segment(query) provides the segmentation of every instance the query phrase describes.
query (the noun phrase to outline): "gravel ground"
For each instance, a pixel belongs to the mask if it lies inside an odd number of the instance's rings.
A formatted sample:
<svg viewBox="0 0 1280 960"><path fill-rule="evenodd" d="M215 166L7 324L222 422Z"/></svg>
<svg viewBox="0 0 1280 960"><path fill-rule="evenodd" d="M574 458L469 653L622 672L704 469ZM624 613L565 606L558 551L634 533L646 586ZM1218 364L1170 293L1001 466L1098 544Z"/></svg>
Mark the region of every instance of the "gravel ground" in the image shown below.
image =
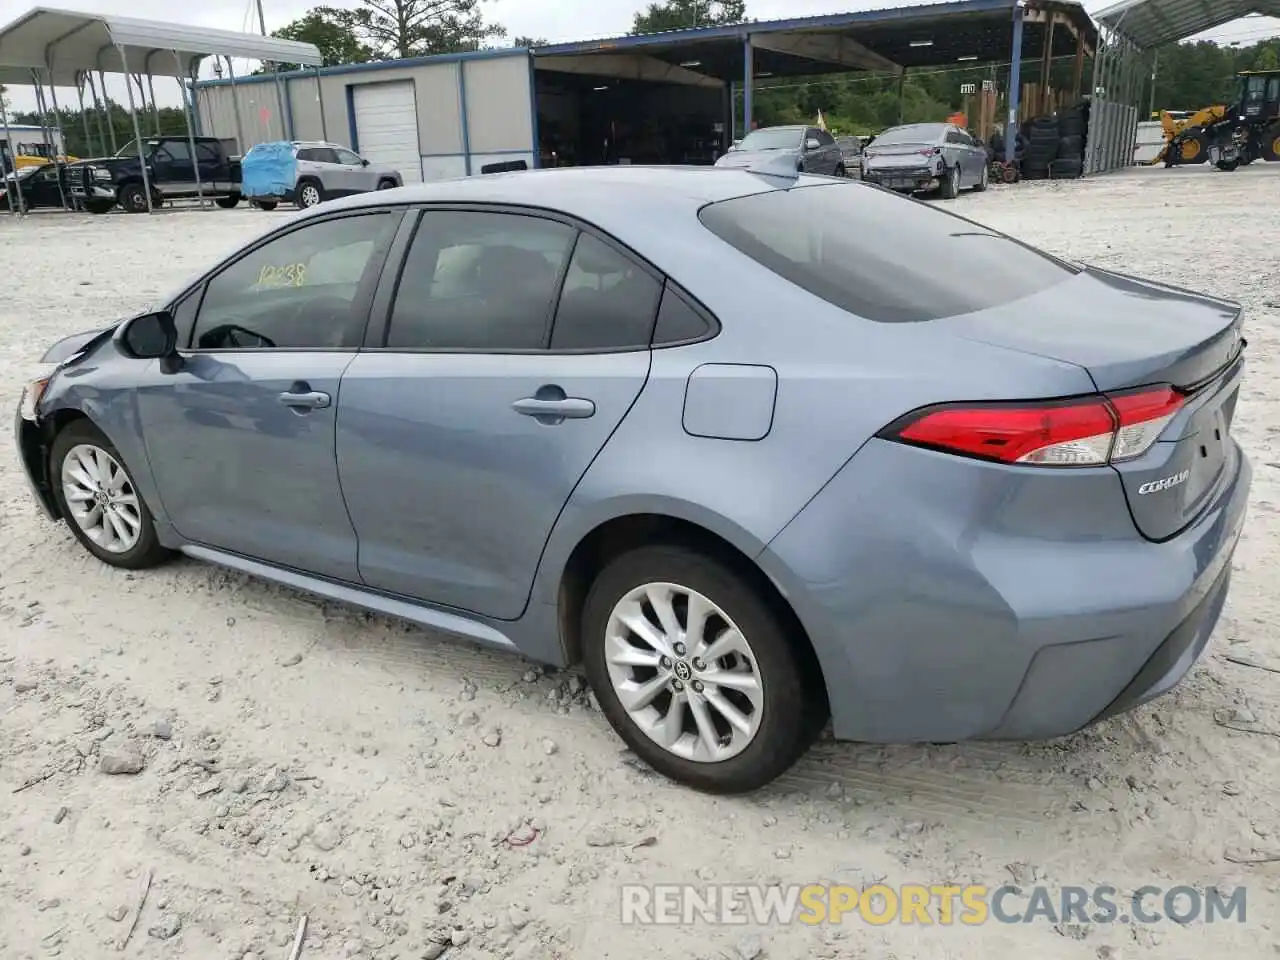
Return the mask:
<svg viewBox="0 0 1280 960"><path fill-rule="evenodd" d="M1059 743L886 748L824 743L776 786L746 799L709 799L654 778L622 750L574 674L555 674L189 561L137 576L102 566L34 512L11 446L0 455L0 912L0 958L115 956L148 875L151 887L124 956L284 960L299 916L311 918L303 959L328 958L771 958L1066 958L1272 956L1280 941L1271 928L1280 864L1243 866L1227 859L1280 853L1280 721L1275 674L1224 659L1280 666L1280 552L1280 248L1264 240L1280 234L1277 167L1260 165L1228 175L1199 170L1152 170L1069 184L1034 183L960 198L953 208L1066 256L1242 299L1247 305L1251 368L1235 429L1257 468L1252 505L1226 613L1208 656L1171 697ZM876 882L1108 884L1127 892L1143 885L1249 885L1247 924L901 926L644 928L620 926L618 884L633 882ZM0 216L0 269L10 280L0 308L0 410L12 410L29 367L49 341L142 306L280 216L240 210L129 217L36 216L22 224Z"/></svg>

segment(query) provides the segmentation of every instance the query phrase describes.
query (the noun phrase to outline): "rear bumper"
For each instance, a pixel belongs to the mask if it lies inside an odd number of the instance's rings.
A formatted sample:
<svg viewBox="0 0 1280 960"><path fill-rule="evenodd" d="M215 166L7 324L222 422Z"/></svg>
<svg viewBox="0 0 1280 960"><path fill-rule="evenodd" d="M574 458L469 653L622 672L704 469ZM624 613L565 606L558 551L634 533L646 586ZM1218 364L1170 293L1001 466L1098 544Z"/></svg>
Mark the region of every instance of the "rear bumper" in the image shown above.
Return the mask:
<svg viewBox="0 0 1280 960"><path fill-rule="evenodd" d="M864 181L895 190L912 191L924 191L936 188L941 182L937 174L927 170L914 170L876 169L868 170L864 168L861 176Z"/></svg>
<svg viewBox="0 0 1280 960"><path fill-rule="evenodd" d="M824 674L837 737L870 742L948 742L973 739L1042 739L1065 735L1160 696L1177 684L1201 655L1223 608L1230 578L1230 563L1245 515L1251 470L1242 453L1236 459L1236 474L1194 525L1172 540L1158 544L1144 540L1135 529L1118 482L1100 473L1091 481L1079 473L1060 482L938 454L873 439L758 558L793 605L815 648Z"/></svg>

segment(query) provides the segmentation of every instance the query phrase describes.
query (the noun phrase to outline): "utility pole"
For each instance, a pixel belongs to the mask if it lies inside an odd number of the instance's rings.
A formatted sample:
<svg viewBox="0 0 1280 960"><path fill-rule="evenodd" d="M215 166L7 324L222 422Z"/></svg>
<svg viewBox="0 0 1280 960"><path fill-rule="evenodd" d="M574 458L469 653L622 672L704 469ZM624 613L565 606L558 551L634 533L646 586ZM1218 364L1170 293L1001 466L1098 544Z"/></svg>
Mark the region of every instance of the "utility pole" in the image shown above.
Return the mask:
<svg viewBox="0 0 1280 960"><path fill-rule="evenodd" d="M1156 103L1156 84L1158 72L1158 51L1153 52L1152 65L1150 101L1150 106L1149 117L1155 113Z"/></svg>

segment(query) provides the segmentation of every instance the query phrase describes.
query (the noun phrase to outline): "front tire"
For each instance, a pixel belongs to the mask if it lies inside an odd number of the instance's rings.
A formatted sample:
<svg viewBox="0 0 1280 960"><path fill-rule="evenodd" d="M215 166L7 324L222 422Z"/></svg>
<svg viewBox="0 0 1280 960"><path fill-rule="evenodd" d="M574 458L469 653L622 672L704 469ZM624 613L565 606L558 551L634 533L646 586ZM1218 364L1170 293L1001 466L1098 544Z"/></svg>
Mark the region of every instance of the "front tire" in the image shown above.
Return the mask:
<svg viewBox="0 0 1280 960"><path fill-rule="evenodd" d="M58 507L72 533L88 551L103 562L115 567L134 570L155 566L167 558L169 551L159 543L153 517L118 451L100 431L86 420L71 423L56 435L52 446L50 474Z"/></svg>
<svg viewBox="0 0 1280 960"><path fill-rule="evenodd" d="M378 182L376 189L379 191L393 189L397 187L396 181L389 179L383 179Z"/></svg>
<svg viewBox="0 0 1280 960"><path fill-rule="evenodd" d="M241 194L230 194L230 195L216 198L215 202L218 207L224 209L234 209L241 201Z"/></svg>
<svg viewBox="0 0 1280 960"><path fill-rule="evenodd" d="M848 178L847 168L842 163L835 168L834 176L838 178Z"/></svg>
<svg viewBox="0 0 1280 960"><path fill-rule="evenodd" d="M702 791L719 794L745 793L767 785L791 767L810 746L826 719L825 698L807 684L804 669L784 623L751 585L726 565L695 551L675 545L654 545L623 554L602 570L589 592L583 612L584 659L587 676L609 723L638 756L668 778Z"/></svg>
<svg viewBox="0 0 1280 960"><path fill-rule="evenodd" d="M980 193L984 192L988 189L990 172L989 164L984 163L978 184L973 188L974 192Z"/></svg>
<svg viewBox="0 0 1280 960"><path fill-rule="evenodd" d="M137 214L148 212L147 194L142 185L135 183L130 183L121 188L119 195L119 204L127 212Z"/></svg>

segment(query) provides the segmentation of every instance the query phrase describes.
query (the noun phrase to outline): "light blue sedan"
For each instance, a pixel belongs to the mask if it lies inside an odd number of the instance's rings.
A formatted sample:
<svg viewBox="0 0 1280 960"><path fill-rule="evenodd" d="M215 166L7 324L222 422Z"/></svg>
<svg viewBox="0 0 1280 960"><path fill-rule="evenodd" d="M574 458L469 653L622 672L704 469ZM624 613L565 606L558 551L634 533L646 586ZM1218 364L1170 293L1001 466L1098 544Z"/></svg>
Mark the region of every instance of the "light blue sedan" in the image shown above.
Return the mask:
<svg viewBox="0 0 1280 960"><path fill-rule="evenodd" d="M978 224L866 184L817 176L716 169L614 167L504 174L390 190L332 202L275 227L164 300L162 308L61 341L44 358L57 368L26 387L17 419L18 450L38 503L104 563L136 570L177 552L559 666L581 662L609 722L640 756L669 777L710 792L750 791L790 768L831 718L837 738L878 742L1057 737L1167 692L1202 654L1224 602L1252 473L1230 431L1244 372L1238 305L1057 260Z"/></svg>

